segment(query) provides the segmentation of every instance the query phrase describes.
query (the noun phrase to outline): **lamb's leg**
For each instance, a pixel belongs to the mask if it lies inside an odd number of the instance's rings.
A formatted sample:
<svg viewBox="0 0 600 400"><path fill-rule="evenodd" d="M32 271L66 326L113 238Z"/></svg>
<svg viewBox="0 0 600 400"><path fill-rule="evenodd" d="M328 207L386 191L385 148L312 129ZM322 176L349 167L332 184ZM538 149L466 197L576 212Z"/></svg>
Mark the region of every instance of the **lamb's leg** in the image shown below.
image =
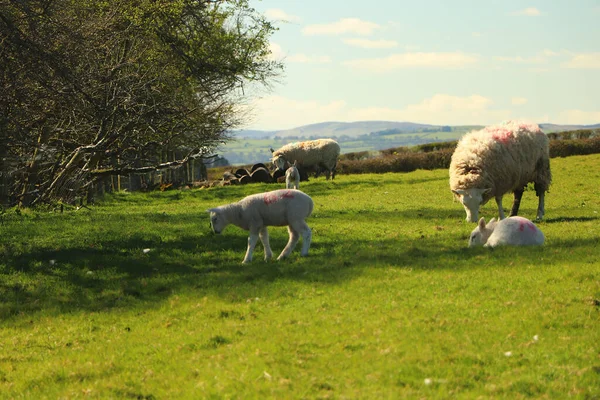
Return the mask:
<svg viewBox="0 0 600 400"><path fill-rule="evenodd" d="M252 261L252 255L255 247L258 241L259 237L258 231L254 230L251 230L250 233L248 240L248 245L247 250L243 263L248 263Z"/></svg>
<svg viewBox="0 0 600 400"><path fill-rule="evenodd" d="M259 231L259 237L263 245L264 249L265 261L270 260L272 257L272 252L269 241L269 236L268 231L266 226Z"/></svg>
<svg viewBox="0 0 600 400"><path fill-rule="evenodd" d="M300 231L302 236L302 243L303 241L301 252L301 256L307 256L311 242L312 237L312 233L311 230L306 223L302 224L304 225L303 230Z"/></svg>
<svg viewBox="0 0 600 400"><path fill-rule="evenodd" d="M498 196L495 197L495 198L498 208L499 219L501 220L505 218L505 216L502 205L502 195Z"/></svg>
<svg viewBox="0 0 600 400"><path fill-rule="evenodd" d="M281 253L277 259L280 260L287 257L292 252L296 245L299 239L299 235L298 232L293 229L292 226L288 226L289 238L289 240L286 246Z"/></svg>
<svg viewBox="0 0 600 400"><path fill-rule="evenodd" d="M514 191L514 199L511 211L509 216L514 216L518 215L518 213L522 197L524 192L524 188L520 189L518 189Z"/></svg>

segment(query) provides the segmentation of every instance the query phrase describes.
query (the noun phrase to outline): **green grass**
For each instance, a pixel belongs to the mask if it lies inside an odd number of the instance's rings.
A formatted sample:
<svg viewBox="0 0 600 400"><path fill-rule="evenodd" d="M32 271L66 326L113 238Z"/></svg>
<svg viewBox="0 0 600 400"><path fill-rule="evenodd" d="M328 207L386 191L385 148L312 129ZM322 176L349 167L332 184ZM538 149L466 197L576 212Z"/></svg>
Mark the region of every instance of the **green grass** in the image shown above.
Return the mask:
<svg viewBox="0 0 600 400"><path fill-rule="evenodd" d="M90 210L64 213L25 212L20 216L10 211L0 217L0 398L257 398L578 398L600 398L600 169L600 155L552 159L554 182L547 197L546 220L539 224L547 239L542 248L467 249L467 238L474 225L464 222L464 209L451 198L446 170L376 175L337 176L334 182L314 178L300 187L314 198L315 210L308 222L314 233L309 257L299 258L299 246L288 261L264 263L259 244L252 264L241 265L248 233L231 226L220 236L211 235L205 209L237 200L248 194L277 188L273 185L248 185L180 192L115 194ZM520 214L533 219L538 202L533 191L525 192ZM277 256L287 241L286 228L270 228L272 247ZM494 216L495 206L492 201L481 210L486 219Z"/></svg>

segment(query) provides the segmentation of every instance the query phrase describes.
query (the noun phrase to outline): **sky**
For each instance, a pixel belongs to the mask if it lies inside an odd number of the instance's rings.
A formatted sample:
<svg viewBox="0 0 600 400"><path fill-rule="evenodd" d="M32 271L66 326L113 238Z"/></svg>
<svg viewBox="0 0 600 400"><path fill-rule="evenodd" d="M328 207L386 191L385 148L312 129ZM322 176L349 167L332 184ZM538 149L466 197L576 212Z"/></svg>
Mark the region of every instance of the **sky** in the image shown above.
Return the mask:
<svg viewBox="0 0 600 400"><path fill-rule="evenodd" d="M256 91L250 101L253 116L243 129L282 130L319 122L334 121L346 122L372 120L401 121L442 125L491 125L510 119L523 119L538 123L575 124L600 124L600 0L546 0L542 1L494 0L479 1L473 0L360 0L251 0L251 5L273 22L278 29L270 39L271 57L284 62L285 70L269 90Z"/></svg>

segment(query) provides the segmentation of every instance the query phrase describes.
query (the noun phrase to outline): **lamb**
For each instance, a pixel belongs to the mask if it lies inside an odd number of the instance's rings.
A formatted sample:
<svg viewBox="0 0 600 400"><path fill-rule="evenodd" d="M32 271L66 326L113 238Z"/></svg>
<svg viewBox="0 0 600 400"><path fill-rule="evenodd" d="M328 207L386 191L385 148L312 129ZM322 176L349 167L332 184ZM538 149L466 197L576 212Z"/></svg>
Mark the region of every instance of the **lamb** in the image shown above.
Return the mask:
<svg viewBox="0 0 600 400"><path fill-rule="evenodd" d="M285 170L286 164L293 160L297 161L298 168L307 168L312 167L317 168L317 177L321 168L325 171L326 179L329 179L330 174L333 180L335 176L335 169L340 152L340 146L334 139L319 139L309 141L290 143L273 152L272 163L280 170Z"/></svg>
<svg viewBox="0 0 600 400"><path fill-rule="evenodd" d="M298 162L294 161L294 164L287 169L285 174L286 186L287 189L294 189L298 190L299 188L300 176L299 172L297 168L297 163Z"/></svg>
<svg viewBox="0 0 600 400"><path fill-rule="evenodd" d="M544 219L544 196L551 183L551 175L549 157L549 139L536 124L510 121L503 124L489 127L467 134L460 140L452 157L449 170L451 191L463 205L466 212L466 221L477 222L479 207L487 203L491 198L495 198L500 219L505 217L502 205L502 198L505 193L514 192L514 202L509 216L517 215L524 190L529 182L533 182L538 200L537 220Z"/></svg>
<svg viewBox="0 0 600 400"><path fill-rule="evenodd" d="M487 225L483 216L479 221L478 225L472 232L469 241L469 247L480 245L487 247L494 247L502 245L542 245L545 239L544 235L539 228L526 218L514 216L498 221L493 217Z"/></svg>
<svg viewBox="0 0 600 400"><path fill-rule="evenodd" d="M237 202L207 210L210 214L212 230L217 234L221 233L227 225L232 224L249 231L248 248L242 263L248 263L252 261L252 255L259 237L263 245L265 261L272 258L272 251L269 243L268 226L288 226L289 241L277 259L280 260L286 258L292 252L301 236L303 242L300 256L308 255L312 234L305 220L312 212L314 204L310 196L298 190L281 189L273 191L251 195Z"/></svg>

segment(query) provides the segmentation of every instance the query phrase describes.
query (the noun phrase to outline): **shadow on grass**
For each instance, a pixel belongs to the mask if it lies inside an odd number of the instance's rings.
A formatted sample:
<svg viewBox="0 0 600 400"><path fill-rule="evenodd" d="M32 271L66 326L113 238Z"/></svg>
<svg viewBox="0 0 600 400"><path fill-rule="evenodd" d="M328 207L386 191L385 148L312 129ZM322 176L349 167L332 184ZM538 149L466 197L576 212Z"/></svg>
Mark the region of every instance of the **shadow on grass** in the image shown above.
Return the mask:
<svg viewBox="0 0 600 400"><path fill-rule="evenodd" d="M204 232L196 236L185 236L167 242L156 236L135 236L120 240L99 240L89 247L44 248L25 254L9 254L5 262L0 265L0 320L33 312L66 313L76 311L100 311L114 308L157 306L172 294L191 289L199 296L216 295L234 302L254 297L255 293L268 287L272 282L284 280L332 285L341 283L374 268L410 268L414 270L441 270L467 268L486 262L502 263L505 259L507 265L516 259L526 262L545 253L545 248L512 248L505 251L467 248L464 238L458 238L449 245L447 239L417 238L374 240L367 243L346 238L335 240L314 240L309 257L298 257L299 245L288 261L263 261L262 246L258 245L255 251L253 264L241 265L248 238L239 232L233 232L218 236ZM598 239L559 241L554 245L567 248L598 246ZM270 241L276 257L288 238L277 235Z"/></svg>

